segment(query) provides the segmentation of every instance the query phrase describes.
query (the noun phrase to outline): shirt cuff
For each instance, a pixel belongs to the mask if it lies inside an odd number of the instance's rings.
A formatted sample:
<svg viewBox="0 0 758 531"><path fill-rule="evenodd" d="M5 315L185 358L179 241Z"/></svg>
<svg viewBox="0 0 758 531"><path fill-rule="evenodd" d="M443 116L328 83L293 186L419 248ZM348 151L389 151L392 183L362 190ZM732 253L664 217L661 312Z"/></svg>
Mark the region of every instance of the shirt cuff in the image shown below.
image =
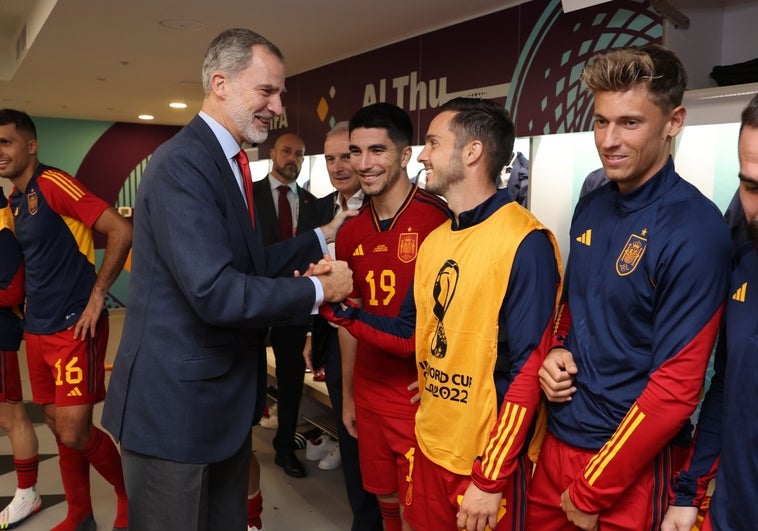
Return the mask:
<svg viewBox="0 0 758 531"><path fill-rule="evenodd" d="M317 278L313 277L307 277L313 282L315 289L315 300L314 305L311 311L311 315L317 314L319 307L323 304L324 300L324 293L323 288L320 282Z"/></svg>
<svg viewBox="0 0 758 531"><path fill-rule="evenodd" d="M329 249L326 240L320 227L313 229L318 239L320 247L321 247L322 255L329 254Z"/></svg>

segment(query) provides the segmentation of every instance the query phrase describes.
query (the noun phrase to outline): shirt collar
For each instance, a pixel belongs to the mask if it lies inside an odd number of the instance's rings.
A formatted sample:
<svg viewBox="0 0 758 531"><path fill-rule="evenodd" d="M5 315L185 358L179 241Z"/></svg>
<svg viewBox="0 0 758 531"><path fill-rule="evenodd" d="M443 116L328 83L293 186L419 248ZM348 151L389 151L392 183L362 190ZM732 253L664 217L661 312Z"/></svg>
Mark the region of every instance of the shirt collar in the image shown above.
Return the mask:
<svg viewBox="0 0 758 531"><path fill-rule="evenodd" d="M279 181L270 173L268 179L272 193L278 194L278 187L284 184ZM292 182L284 185L289 187L293 194L297 195L297 182Z"/></svg>
<svg viewBox="0 0 758 531"><path fill-rule="evenodd" d="M664 195L666 191L672 187L680 179L675 171L673 159L670 155L666 163L654 176L631 192L623 193L619 192L618 185L614 182L610 182L608 190L615 191L614 197L618 211L623 214L633 212L644 208Z"/></svg>
<svg viewBox="0 0 758 531"><path fill-rule="evenodd" d="M357 210L361 208L364 202L364 193L360 188L358 191L346 200L347 209L352 210ZM335 192L334 197L334 201L339 208L342 212L342 205L340 201L340 196L339 192Z"/></svg>
<svg viewBox="0 0 758 531"><path fill-rule="evenodd" d="M453 230L461 230L475 225L483 221L493 214L498 209L512 200L506 189L500 189L484 201L472 209L460 213L458 217L458 222L456 225L455 217L451 216L453 224Z"/></svg>
<svg viewBox="0 0 758 531"><path fill-rule="evenodd" d="M241 148L229 131L207 113L201 111L197 114L203 119L210 128L220 144L225 155L229 159L234 158L239 152Z"/></svg>

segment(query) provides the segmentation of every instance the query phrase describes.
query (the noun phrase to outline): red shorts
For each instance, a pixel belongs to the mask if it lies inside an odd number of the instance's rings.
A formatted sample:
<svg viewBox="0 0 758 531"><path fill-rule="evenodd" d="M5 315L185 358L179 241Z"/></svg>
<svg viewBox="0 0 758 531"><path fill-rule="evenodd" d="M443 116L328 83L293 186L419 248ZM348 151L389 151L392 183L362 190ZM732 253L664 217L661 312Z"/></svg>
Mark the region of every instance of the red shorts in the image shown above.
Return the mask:
<svg viewBox="0 0 758 531"><path fill-rule="evenodd" d="M73 339L73 329L67 329L56 333L40 335L25 332L26 347L33 401L39 404L53 404L61 406L92 404L103 400L105 396L104 371L104 362L108 340L109 324L107 317L101 317L97 324L95 338L88 336L85 340Z"/></svg>
<svg viewBox="0 0 758 531"><path fill-rule="evenodd" d="M0 402L22 402L22 391L17 351L6 351L4 350L0 352Z"/></svg>
<svg viewBox="0 0 758 531"><path fill-rule="evenodd" d="M414 429L415 423L413 419L406 419L383 416L367 409L356 406L356 424L358 431L358 446L360 467L365 490L378 495L386 495L398 492L400 504L405 506L408 486L410 481L410 460L415 450L416 442Z"/></svg>
<svg viewBox="0 0 758 531"><path fill-rule="evenodd" d="M415 531L449 531L457 530L457 514L464 495L471 482L471 477L455 474L429 460L418 448L413 461L412 482L412 499L402 515ZM531 470L531 464L526 456L523 456L504 489L496 531L522 529L525 513L526 490Z"/></svg>
<svg viewBox="0 0 758 531"><path fill-rule="evenodd" d="M548 432L542 445L528 494L526 529L536 531L576 531L576 527L568 521L561 507L561 495L582 472L588 462L598 452L572 447L560 441ZM659 529L668 504L668 489L672 470L671 455L667 449L649 464L616 500L611 507L601 512L599 516L599 529L605 531Z"/></svg>

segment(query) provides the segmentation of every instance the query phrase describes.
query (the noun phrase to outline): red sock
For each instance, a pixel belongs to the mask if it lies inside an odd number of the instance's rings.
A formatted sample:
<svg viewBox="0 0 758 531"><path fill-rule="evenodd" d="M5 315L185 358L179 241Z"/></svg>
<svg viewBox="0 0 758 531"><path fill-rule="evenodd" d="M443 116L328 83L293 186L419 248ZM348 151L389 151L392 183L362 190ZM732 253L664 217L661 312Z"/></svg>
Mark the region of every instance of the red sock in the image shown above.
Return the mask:
<svg viewBox="0 0 758 531"><path fill-rule="evenodd" d="M72 531L93 512L90 495L89 462L83 458L81 452L67 447L57 440L59 455L59 465L63 487L68 506L67 515L63 521L50 531Z"/></svg>
<svg viewBox="0 0 758 531"><path fill-rule="evenodd" d="M119 452L111 438L98 428L93 426L90 439L82 452L82 456L93 465L101 476L114 486L118 499L116 517L113 527L128 527L128 506L121 459Z"/></svg>
<svg viewBox="0 0 758 531"><path fill-rule="evenodd" d="M400 510L399 503L397 502L388 503L379 501L378 503L384 524L384 531L402 531L402 524L400 516Z"/></svg>
<svg viewBox="0 0 758 531"><path fill-rule="evenodd" d="M37 454L33 457L28 459L18 459L14 458L14 465L17 476L17 485L19 489L24 489L32 487L36 485L38 477L38 472L39 458Z"/></svg>
<svg viewBox="0 0 758 531"><path fill-rule="evenodd" d="M262 494L260 490L255 496L248 497L247 504L247 519L248 527L254 526L259 529L262 529L262 523L261 519L262 509Z"/></svg>

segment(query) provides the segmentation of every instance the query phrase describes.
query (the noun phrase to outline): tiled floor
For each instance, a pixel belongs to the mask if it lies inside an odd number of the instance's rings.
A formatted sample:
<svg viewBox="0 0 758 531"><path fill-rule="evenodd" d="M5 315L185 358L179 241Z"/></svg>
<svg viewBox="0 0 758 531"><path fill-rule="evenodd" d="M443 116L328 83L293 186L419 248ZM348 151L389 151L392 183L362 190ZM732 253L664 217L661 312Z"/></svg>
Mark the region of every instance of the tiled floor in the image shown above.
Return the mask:
<svg viewBox="0 0 758 531"><path fill-rule="evenodd" d="M338 531L350 529L351 517L345 494L341 469L326 471L319 470L316 463L305 461L304 450L297 451L308 471L307 478L295 479L286 476L273 462L274 455L271 444L274 431L256 426L253 431L254 448L261 464L262 486L264 502L263 523L266 531ZM52 435L42 420L41 409L32 404L27 404L40 442L40 463L38 489L43 498L43 509L22 525L20 529L31 531L49 530L66 516L66 505L60 480L56 446ZM115 513L115 495L110 486L93 469L91 473L93 507L99 531L110 531ZM10 445L7 437L3 432L0 436L0 495L0 509L10 501L16 486L16 479L13 470ZM111 316L111 335L108 352L110 361L115 353L124 315L116 310ZM309 398L304 398L300 414L311 416L321 416L326 413L323 405ZM24 376L26 365L22 361L22 375L25 397L30 397L28 377ZM99 424L101 405L95 408L95 422ZM307 431L311 426L303 425L302 430Z"/></svg>

